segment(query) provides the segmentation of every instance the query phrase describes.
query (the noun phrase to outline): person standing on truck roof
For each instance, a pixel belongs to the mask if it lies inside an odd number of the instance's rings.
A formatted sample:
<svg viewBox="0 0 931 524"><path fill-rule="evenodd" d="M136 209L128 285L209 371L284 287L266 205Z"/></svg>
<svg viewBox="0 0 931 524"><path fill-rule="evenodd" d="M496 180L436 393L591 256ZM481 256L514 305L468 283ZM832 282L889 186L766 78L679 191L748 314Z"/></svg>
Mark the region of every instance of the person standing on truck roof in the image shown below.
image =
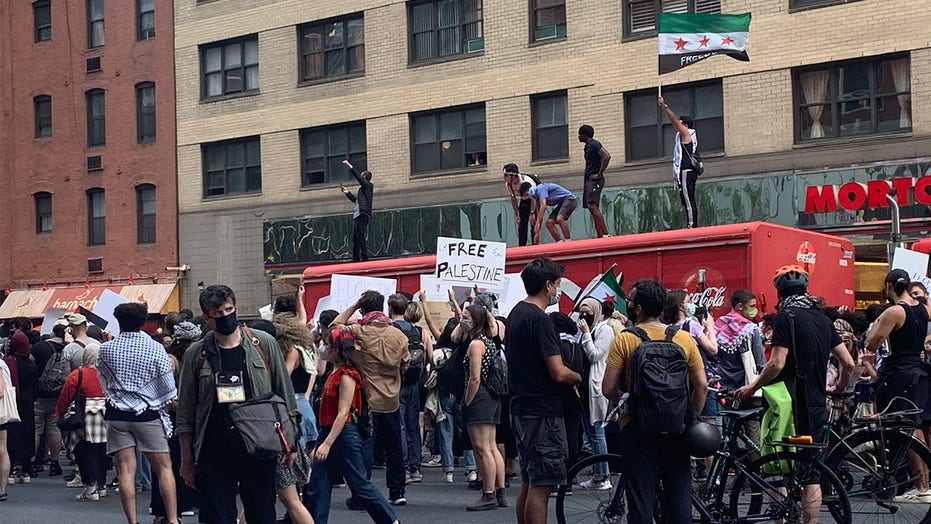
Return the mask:
<svg viewBox="0 0 931 524"><path fill-rule="evenodd" d="M505 182L510 198L511 205L515 216L515 222L518 228L519 247L527 245L529 226L535 223L534 218L534 211L532 207L530 199L521 198L520 191L521 185L526 182L535 186L539 180L538 176L531 174L521 174L517 165L513 163L508 163L503 168Z"/></svg>
<svg viewBox="0 0 931 524"><path fill-rule="evenodd" d="M355 204L353 215L354 228L353 233L353 250L352 254L354 262L365 261L369 260L367 248L367 230L372 217L373 191L372 173L366 169L361 174L356 172L353 165L347 160L342 161L348 168L351 175L358 181L360 188L358 194L354 194L341 183L339 188L345 196Z"/></svg>
<svg viewBox="0 0 931 524"><path fill-rule="evenodd" d="M673 166L674 182L684 209L686 217L686 228L698 227L698 210L695 195L696 182L699 174L693 165L692 158L699 162L700 158L696 158L698 145L697 133L694 128L694 119L689 116L677 116L665 103L663 97L658 97L658 103L677 132L675 139L675 146L673 154Z"/></svg>
<svg viewBox="0 0 931 524"><path fill-rule="evenodd" d="M567 221L577 207L576 197L568 190L554 183L543 183L536 186L532 186L526 182L520 186L520 194L522 198L530 198L536 217L533 240L534 244L539 243L539 237L543 222L546 207L550 205L555 206L546 222L546 227L555 241L570 240L570 232ZM562 232L562 240L556 228L557 222Z"/></svg>
<svg viewBox="0 0 931 524"><path fill-rule="evenodd" d="M579 141L585 144L584 149L585 164L583 198L584 204L591 214L598 238L609 235L607 225L599 207L601 195L605 184L604 173L611 159L611 155L602 145L599 141L594 139L594 131L591 125L583 125L579 128L578 135Z"/></svg>

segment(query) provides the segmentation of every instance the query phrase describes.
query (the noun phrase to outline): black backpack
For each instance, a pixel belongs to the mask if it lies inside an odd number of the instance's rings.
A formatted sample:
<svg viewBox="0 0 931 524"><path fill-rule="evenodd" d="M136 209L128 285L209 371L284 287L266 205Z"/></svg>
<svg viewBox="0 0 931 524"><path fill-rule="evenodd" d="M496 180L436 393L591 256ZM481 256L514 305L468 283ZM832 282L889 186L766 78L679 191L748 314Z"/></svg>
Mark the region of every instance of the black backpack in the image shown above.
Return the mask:
<svg viewBox="0 0 931 524"><path fill-rule="evenodd" d="M485 386L491 394L497 397L502 397L508 395L509 391L507 363L502 355L498 346L490 340L486 342L486 351L493 351L492 365L488 370L485 379Z"/></svg>
<svg viewBox="0 0 931 524"><path fill-rule="evenodd" d="M404 373L402 377L402 385L410 385L417 384L425 376L426 368L426 357L421 328L403 320L395 320L394 325L406 335L408 339L408 347L410 354L410 366Z"/></svg>
<svg viewBox="0 0 931 524"><path fill-rule="evenodd" d="M682 347L671 341L680 328L674 325L670 325L666 328L664 340L653 340L640 328L624 330L638 336L643 342L633 351L632 366L631 409L632 417L638 428L643 434L653 434L676 435L683 433L687 425L695 415L691 407L691 396L687 358Z"/></svg>
<svg viewBox="0 0 931 524"><path fill-rule="evenodd" d="M542 183L542 179L536 174L530 173L523 173L521 174L527 177L528 177L533 181L535 185L538 185Z"/></svg>
<svg viewBox="0 0 931 524"><path fill-rule="evenodd" d="M38 389L38 393L44 396L55 395L60 393L64 383L71 371L70 362L63 358L63 352L64 346L51 341L46 341L53 349L53 353L46 363L39 378ZM83 347L84 343L74 341Z"/></svg>
<svg viewBox="0 0 931 524"><path fill-rule="evenodd" d="M692 165L692 169L696 176L700 176L703 174L704 170L702 158L700 153L694 145L691 147L686 147L685 149L690 159ZM694 148L694 151L691 150Z"/></svg>

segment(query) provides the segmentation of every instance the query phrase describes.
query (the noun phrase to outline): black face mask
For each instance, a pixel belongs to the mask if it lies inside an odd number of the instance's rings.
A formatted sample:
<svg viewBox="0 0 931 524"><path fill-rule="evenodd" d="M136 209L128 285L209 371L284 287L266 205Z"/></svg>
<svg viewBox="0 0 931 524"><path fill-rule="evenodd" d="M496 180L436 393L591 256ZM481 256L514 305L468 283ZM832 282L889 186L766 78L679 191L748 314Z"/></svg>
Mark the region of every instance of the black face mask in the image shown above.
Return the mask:
<svg viewBox="0 0 931 524"><path fill-rule="evenodd" d="M593 326L594 322L594 314L580 314L580 319L586 322L586 323L590 328Z"/></svg>
<svg viewBox="0 0 931 524"><path fill-rule="evenodd" d="M229 314L221 317L214 318L216 331L220 334L226 336L230 335L235 332L238 326L237 313L234 311Z"/></svg>

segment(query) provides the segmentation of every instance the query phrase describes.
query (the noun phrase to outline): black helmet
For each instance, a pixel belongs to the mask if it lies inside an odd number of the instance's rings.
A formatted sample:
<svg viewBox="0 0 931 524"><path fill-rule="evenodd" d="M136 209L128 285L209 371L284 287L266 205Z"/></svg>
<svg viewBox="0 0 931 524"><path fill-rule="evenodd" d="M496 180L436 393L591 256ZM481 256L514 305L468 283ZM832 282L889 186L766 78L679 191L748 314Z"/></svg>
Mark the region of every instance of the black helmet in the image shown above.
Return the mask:
<svg viewBox="0 0 931 524"><path fill-rule="evenodd" d="M694 421L686 429L684 433L685 440L690 456L699 458L710 457L720 448L721 442L721 437L717 427L713 424L700 421Z"/></svg>
<svg viewBox="0 0 931 524"><path fill-rule="evenodd" d="M793 285L797 285L807 288L809 284L809 276L807 271L802 267L798 265L785 265L776 270L773 282L774 286L778 291Z"/></svg>

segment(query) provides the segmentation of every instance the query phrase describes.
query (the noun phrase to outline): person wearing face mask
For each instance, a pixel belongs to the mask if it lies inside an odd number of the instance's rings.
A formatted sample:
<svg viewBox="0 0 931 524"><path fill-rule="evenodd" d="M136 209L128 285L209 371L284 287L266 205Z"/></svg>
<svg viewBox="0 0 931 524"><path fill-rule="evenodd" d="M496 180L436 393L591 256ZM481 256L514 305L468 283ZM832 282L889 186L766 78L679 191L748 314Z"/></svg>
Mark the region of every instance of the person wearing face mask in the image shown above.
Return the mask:
<svg viewBox="0 0 931 524"><path fill-rule="evenodd" d="M298 413L293 388L280 346L275 338L266 332L240 327L237 318L236 296L231 288L221 285L212 285L201 291L199 301L208 330L203 339L193 344L185 353L180 372L176 430L181 448L181 477L188 486L196 489L200 500L200 519L205 522L236 522L238 514L236 499L237 486L246 520L253 523L276 522L275 471L280 460L254 457L247 454L243 438L233 426L229 413L230 405L273 393L285 401L289 417L296 418ZM293 452L282 456L280 462L289 467L297 456Z"/></svg>
<svg viewBox="0 0 931 524"><path fill-rule="evenodd" d="M687 292L682 290L669 290L667 294L661 321L665 323L678 326L692 337L698 346L708 380L718 376L717 359L718 347L714 330L714 321L710 314L706 315L703 321L699 321L695 318L696 306ZM718 405L716 396L713 392L709 392L705 405L700 415L705 421L714 424L716 419ZM710 467L710 459L707 463Z"/></svg>
<svg viewBox="0 0 931 524"><path fill-rule="evenodd" d="M608 352L615 337L613 328L604 322L602 314L602 303L593 297L587 297L581 301L579 309L580 316L578 324L582 334L581 345L590 362L587 387L579 387L583 400L587 398L587 413L583 419L585 432L591 444L593 455L608 453L603 423L608 411L608 401L602 392L602 385ZM608 476L608 463L599 463L594 466L594 473L591 479L580 482L579 487L588 490L610 490L612 486Z"/></svg>

